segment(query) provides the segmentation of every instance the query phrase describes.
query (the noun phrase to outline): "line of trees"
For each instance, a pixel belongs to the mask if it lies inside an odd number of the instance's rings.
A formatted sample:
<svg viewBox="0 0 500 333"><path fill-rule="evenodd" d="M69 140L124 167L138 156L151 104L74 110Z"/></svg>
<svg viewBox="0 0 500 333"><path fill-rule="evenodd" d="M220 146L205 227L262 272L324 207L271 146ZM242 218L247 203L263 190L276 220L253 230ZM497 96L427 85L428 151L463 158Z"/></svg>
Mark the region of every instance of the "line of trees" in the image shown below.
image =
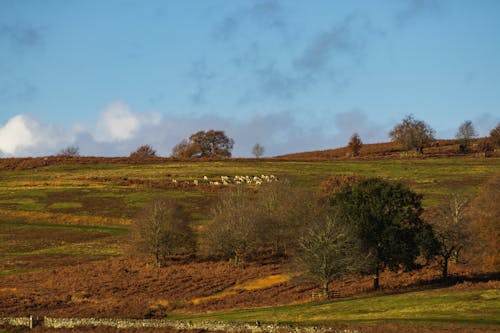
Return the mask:
<svg viewBox="0 0 500 333"><path fill-rule="evenodd" d="M184 139L172 148L171 157L182 159L199 158L228 158L232 156L232 150L234 146L234 140L226 135L224 131L218 130L208 130L206 131L199 131L191 135L188 139ZM392 142L399 144L405 150L415 150L418 154L423 154L424 148L431 146L435 141L435 131L427 124L424 121L415 119L412 115L408 115L388 133ZM460 125L454 137L460 142L459 148L459 152L466 153L470 151L471 140L477 137L478 135L471 121L467 120ZM500 147L500 122L489 132L489 137L485 138L479 142L478 147L481 152L487 153L493 151L495 147ZM351 156L355 157L360 155L363 143L359 134L355 132L350 138L347 145L351 153ZM151 145L146 144L139 147L129 155L132 158L147 158L156 157L156 152ZM79 157L79 146L68 146L60 151L58 156L67 157ZM257 142L252 148L251 153L257 158L262 157L265 151L264 146Z"/></svg>
<svg viewBox="0 0 500 333"><path fill-rule="evenodd" d="M326 295L332 281L342 276L353 274L367 274L373 276L373 289L380 288L380 273L387 268L394 271L401 269L408 270L419 268L423 263L419 258L436 262L441 269L443 279L448 278L448 264L462 260L465 252L475 252L485 268L498 270L500 265L498 259L499 206L495 204L500 200L500 176L495 177L484 186L476 199L472 200L455 195L445 200L444 204L423 214L422 197L399 182L392 182L379 178L365 178L353 175L340 175L327 180L328 184L322 187L328 194L328 200L296 189L288 182L278 182L262 185L256 193L245 188L236 186L221 194L212 208L210 221L199 239L197 248L195 234L189 225L189 216L183 208L171 200L153 202L134 223L136 241L140 250L153 256L158 266L164 266L171 255L203 253L238 264L268 255L292 257L296 266L303 276L318 283ZM470 211L478 215L474 220L470 218Z"/></svg>
<svg viewBox="0 0 500 333"><path fill-rule="evenodd" d="M419 154L424 154L424 148L432 146L435 142L435 130L429 125L423 121L415 119L413 115L408 115L389 132L389 137L391 141L399 145L406 151L414 150ZM460 125L454 137L459 141L459 146L458 150L461 154L470 152L471 140L478 137L478 135L471 121L467 120ZM481 140L478 144L478 149L482 152L486 154L494 150L494 147L500 147L500 122L490 131L489 136ZM361 139L358 133L354 133L347 144L352 156L359 156L362 145Z"/></svg>

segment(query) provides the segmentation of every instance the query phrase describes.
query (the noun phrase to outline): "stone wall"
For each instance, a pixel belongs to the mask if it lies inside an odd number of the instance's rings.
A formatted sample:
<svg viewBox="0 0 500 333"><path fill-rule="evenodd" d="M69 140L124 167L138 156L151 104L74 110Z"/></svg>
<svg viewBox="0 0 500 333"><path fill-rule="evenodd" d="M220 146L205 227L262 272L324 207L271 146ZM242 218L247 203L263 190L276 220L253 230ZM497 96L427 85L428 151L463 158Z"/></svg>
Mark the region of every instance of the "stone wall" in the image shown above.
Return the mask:
<svg viewBox="0 0 500 333"><path fill-rule="evenodd" d="M83 327L106 326L118 328L170 328L182 330L201 330L231 332L241 332L262 333L266 332L273 333L283 332L304 333L361 333L361 331L345 329L323 327L309 326L296 326L280 324L260 323L242 323L215 321L196 321L198 322L154 319L123 319L101 318L55 318L45 317L38 324L48 328L68 328ZM13 326L20 326L31 327L33 321L28 317L22 318L0 318L0 324L7 324Z"/></svg>
<svg viewBox="0 0 500 333"><path fill-rule="evenodd" d="M20 326L27 327L31 327L30 322L31 324L30 317L10 317L8 318L0 318L0 325Z"/></svg>

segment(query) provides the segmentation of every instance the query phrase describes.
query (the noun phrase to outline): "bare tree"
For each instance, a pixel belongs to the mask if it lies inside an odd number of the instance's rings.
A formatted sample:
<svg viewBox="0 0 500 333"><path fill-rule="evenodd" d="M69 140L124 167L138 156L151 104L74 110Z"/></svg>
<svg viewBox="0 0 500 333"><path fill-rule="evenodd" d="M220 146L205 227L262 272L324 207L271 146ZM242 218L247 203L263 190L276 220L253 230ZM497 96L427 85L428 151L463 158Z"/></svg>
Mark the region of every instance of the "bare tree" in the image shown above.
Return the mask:
<svg viewBox="0 0 500 333"><path fill-rule="evenodd" d="M437 260L442 272L442 277L445 281L448 277L448 265L450 261L458 262L461 259L463 250L471 244L470 224L466 209L468 204L468 200L457 195L453 195L447 200L446 204L435 210L431 219L431 223L437 243L436 252Z"/></svg>
<svg viewBox="0 0 500 333"><path fill-rule="evenodd" d="M77 146L68 146L60 151L57 156L66 157L76 157L80 156L79 153L79 147Z"/></svg>
<svg viewBox="0 0 500 333"><path fill-rule="evenodd" d="M258 238L262 247L267 249L271 249L273 254L280 256L287 256L291 249L296 248L297 242L297 234L307 223L316 207L312 195L306 191L295 189L289 181L282 180L279 182L274 182L262 184L257 193L252 205L253 217L257 226Z"/></svg>
<svg viewBox="0 0 500 333"><path fill-rule="evenodd" d="M462 142L459 148L460 152L468 152L470 144L470 140L473 138L477 137L477 133L474 128L472 123L469 119L461 124L455 136L456 138Z"/></svg>
<svg viewBox="0 0 500 333"><path fill-rule="evenodd" d="M242 187L236 187L225 193L221 194L212 210L212 220L207 226L205 233L205 244L206 250L209 254L231 259L236 263L240 263L255 254L259 247L257 227L255 219L253 218L254 212L248 201L247 196Z"/></svg>
<svg viewBox="0 0 500 333"><path fill-rule="evenodd" d="M149 158L154 157L156 156L156 152L152 147L151 145L147 144L139 147L134 151L130 154L130 158Z"/></svg>
<svg viewBox="0 0 500 333"><path fill-rule="evenodd" d="M401 144L405 150L415 149L418 153L423 154L423 149L431 144L435 140L434 135L435 131L427 124L423 121L414 119L413 115L409 115L404 118L400 124L397 124L389 134L392 141Z"/></svg>
<svg viewBox="0 0 500 333"><path fill-rule="evenodd" d="M339 215L333 211L321 213L306 231L304 235L299 240L299 253L296 258L299 268L304 272L307 277L320 284L323 294L329 298L330 295L328 291L330 283L335 279L356 272L363 264L360 243L353 228L340 219Z"/></svg>
<svg viewBox="0 0 500 333"><path fill-rule="evenodd" d="M160 267L164 266L168 257L173 255L190 254L194 252L196 242L195 235L189 224L189 213L184 210L184 208L171 199L164 199L162 200L154 200L144 209L138 218L134 220L133 229L133 233L137 248L141 252L153 255L155 259L156 264Z"/></svg>
<svg viewBox="0 0 500 333"><path fill-rule="evenodd" d="M260 158L263 154L265 150L263 146L262 146L258 143L257 143L253 146L252 150L252 154L257 158Z"/></svg>
<svg viewBox="0 0 500 333"><path fill-rule="evenodd" d="M348 146L350 149L352 153L352 156L359 156L361 148L362 148L363 144L360 137L358 133L354 133L351 137L349 141Z"/></svg>

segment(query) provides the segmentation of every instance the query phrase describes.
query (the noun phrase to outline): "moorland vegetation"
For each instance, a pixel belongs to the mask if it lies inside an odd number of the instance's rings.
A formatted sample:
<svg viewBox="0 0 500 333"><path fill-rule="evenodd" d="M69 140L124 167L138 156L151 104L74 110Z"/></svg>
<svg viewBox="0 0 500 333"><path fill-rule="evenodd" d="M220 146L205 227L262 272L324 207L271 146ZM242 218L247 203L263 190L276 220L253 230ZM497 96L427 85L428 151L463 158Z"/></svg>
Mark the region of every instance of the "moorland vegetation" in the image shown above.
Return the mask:
<svg viewBox="0 0 500 333"><path fill-rule="evenodd" d="M462 149L464 138L404 146L399 141L385 144L362 144L360 137L353 135L352 144L338 150L298 154L273 158L229 159L233 141L228 138L221 141L228 151L221 154L219 147L193 140L184 142L194 154L162 159L147 152L155 151L149 144L139 148L128 158L94 158L71 155L42 158L0 159L0 315L42 315L189 319L206 318L330 324L344 320L351 322L384 321L478 325L486 324L498 329L499 282L500 164L495 151L487 158L480 143L487 139L490 149L496 145L497 125L487 138L479 139L469 136L466 150ZM270 305L268 309L241 310ZM433 311L443 303L447 310ZM221 310L238 310L230 312L202 313ZM408 123L419 122L409 116Z"/></svg>

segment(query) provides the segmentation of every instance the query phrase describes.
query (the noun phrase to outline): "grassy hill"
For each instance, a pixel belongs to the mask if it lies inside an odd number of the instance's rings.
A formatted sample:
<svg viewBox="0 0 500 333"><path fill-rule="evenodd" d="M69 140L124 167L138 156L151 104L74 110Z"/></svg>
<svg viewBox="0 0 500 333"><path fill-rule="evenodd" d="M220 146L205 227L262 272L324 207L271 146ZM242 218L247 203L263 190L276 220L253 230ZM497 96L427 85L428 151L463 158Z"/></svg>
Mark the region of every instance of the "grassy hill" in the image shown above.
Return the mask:
<svg viewBox="0 0 500 333"><path fill-rule="evenodd" d="M141 316L159 304L169 311L198 312L309 301L313 286L299 287L283 277L288 275L286 263L254 263L246 270L234 272L227 269L227 263L178 263L169 270L159 270L138 259L129 257L128 234L130 224L141 209L153 198L174 198L190 210L193 224L200 231L209 217L210 206L219 193L226 190L226 186L209 184L220 180L220 176L250 175L276 175L280 180L287 179L298 188L315 191L329 175L343 173L377 176L390 180L402 181L415 191L423 194L425 208L437 205L447 194L460 192L473 197L483 182L500 172L500 158L476 158L458 156L443 158L406 158L396 151L387 158L358 159L344 158L318 158L290 156L277 159L242 159L219 161L176 161L168 159L132 160L125 158L68 158L0 159L0 313L66 313L123 315L129 312ZM364 299L355 298L331 303L310 303L284 307L214 314L213 318L231 318L245 320L260 319L286 321L291 319L311 323L336 322L340 317L355 321L409 320L430 322L481 324L481 312L489 325L498 325L498 293L485 286L482 291L424 291L420 294L378 295ZM401 281L398 274L381 280L390 290L400 292L409 286L432 284L440 272L429 273L421 272L414 276L408 275ZM342 282L346 297L365 295L371 281L367 280ZM441 304L445 309L432 315L432 304ZM371 149L387 153L389 148L375 145ZM71 300L65 290L73 290L76 296ZM251 283L265 286L254 289L248 287ZM258 186L251 183L248 188L258 192ZM377 304L389 307L376 311ZM396 304L402 311L397 311L389 305ZM29 286L43 286L43 292ZM199 285L187 284L194 279ZM269 279L278 283L266 285ZM185 315L196 321L197 316ZM462 274L457 267L455 274ZM118 275L121 283L115 282Z"/></svg>

